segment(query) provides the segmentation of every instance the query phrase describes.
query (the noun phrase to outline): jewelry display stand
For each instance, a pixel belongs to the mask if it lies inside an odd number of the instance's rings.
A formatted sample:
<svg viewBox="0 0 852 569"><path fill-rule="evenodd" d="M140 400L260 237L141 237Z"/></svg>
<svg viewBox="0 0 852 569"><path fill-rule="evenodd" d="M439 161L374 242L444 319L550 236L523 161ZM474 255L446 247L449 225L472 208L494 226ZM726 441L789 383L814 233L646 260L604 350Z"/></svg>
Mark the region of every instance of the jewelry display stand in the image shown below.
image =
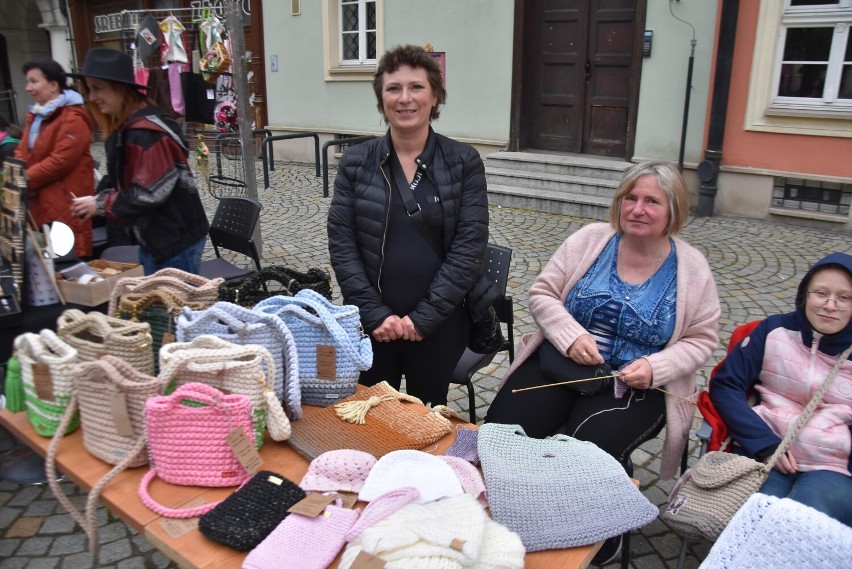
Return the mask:
<svg viewBox="0 0 852 569"><path fill-rule="evenodd" d="M26 199L27 184L24 161L8 159L2 164L2 188L0 194L0 288L0 329L20 326L22 315L21 307L25 275L25 235L27 226L26 217L27 204Z"/></svg>

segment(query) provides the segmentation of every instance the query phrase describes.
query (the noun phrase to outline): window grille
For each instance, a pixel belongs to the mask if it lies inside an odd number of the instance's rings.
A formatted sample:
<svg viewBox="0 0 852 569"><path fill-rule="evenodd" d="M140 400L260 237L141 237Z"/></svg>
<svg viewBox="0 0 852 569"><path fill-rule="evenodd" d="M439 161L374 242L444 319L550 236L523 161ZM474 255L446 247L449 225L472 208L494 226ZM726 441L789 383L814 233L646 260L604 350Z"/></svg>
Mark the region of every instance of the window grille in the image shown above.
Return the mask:
<svg viewBox="0 0 852 569"><path fill-rule="evenodd" d="M788 209L843 215L848 215L852 201L852 184L845 184L837 182L825 182L798 178L776 177L774 181L772 205Z"/></svg>

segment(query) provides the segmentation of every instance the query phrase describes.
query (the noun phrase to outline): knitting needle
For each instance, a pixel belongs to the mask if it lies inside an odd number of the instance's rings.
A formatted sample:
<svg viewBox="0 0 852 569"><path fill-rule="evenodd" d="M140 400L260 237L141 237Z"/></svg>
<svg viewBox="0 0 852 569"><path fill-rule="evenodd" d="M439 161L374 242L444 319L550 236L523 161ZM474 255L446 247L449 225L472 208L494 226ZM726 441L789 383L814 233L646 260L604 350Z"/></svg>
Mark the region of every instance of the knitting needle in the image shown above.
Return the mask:
<svg viewBox="0 0 852 569"><path fill-rule="evenodd" d="M620 374L616 373L615 374L569 381L548 384L518 389L513 389L512 393L557 386L611 378L617 377ZM667 395L677 398L693 405L697 405L695 402L685 397L670 392L656 386L655 389Z"/></svg>
<svg viewBox="0 0 852 569"><path fill-rule="evenodd" d="M578 383L617 377L620 374L617 373L608 375L561 382L541 385L517 389L513 389L512 393L544 388Z"/></svg>

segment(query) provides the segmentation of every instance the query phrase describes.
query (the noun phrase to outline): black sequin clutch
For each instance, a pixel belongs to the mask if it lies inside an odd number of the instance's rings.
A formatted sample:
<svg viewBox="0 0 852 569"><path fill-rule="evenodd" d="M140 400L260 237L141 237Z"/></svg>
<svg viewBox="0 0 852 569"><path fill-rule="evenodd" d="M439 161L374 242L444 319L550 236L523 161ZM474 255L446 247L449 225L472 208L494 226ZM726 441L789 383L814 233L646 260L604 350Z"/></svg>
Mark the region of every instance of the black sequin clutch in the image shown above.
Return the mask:
<svg viewBox="0 0 852 569"><path fill-rule="evenodd" d="M199 524L199 531L208 538L239 551L248 551L254 548L276 528L280 522L287 517L289 508L305 498L306 494L298 485L281 475L270 471L259 471L243 486L209 512L200 517Z"/></svg>

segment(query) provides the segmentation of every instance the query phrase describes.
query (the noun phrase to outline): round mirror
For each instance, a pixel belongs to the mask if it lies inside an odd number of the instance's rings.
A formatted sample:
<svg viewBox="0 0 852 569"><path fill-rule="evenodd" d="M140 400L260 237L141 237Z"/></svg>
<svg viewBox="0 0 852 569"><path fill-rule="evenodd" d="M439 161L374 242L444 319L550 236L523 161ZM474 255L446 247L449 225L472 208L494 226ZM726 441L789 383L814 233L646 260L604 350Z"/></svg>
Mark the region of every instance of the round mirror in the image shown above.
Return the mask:
<svg viewBox="0 0 852 569"><path fill-rule="evenodd" d="M67 255L74 249L75 237L73 230L66 224L55 220L51 225L49 233L49 237L51 244L51 250L54 258L63 257Z"/></svg>

